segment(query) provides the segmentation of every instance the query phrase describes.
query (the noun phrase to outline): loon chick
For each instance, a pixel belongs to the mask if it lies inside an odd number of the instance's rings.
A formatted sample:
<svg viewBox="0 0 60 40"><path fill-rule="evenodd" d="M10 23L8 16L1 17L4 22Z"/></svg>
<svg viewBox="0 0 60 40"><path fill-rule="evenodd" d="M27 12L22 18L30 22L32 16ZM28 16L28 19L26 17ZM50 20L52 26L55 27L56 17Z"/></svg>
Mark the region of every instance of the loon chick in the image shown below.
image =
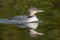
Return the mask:
<svg viewBox="0 0 60 40"><path fill-rule="evenodd" d="M35 29L37 29L39 21L37 17L34 15L38 12L44 12L44 10L40 10L36 8L32 7L27 10L27 14L26 15L22 15L21 17L21 15L13 17L9 19L0 19L0 23L10 24L14 24L18 27L23 28L27 28L28 31L31 37L36 37L38 35L45 35L42 33L36 32ZM40 21L40 23L42 22L44 21Z"/></svg>

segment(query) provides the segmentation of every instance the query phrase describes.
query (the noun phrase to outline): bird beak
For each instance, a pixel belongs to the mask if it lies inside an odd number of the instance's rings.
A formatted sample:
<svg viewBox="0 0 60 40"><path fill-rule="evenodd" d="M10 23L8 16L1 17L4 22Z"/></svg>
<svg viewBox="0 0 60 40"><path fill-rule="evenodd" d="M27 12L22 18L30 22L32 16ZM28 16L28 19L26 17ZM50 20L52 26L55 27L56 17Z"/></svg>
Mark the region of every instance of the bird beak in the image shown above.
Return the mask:
<svg viewBox="0 0 60 40"><path fill-rule="evenodd" d="M44 10L38 10L38 12L44 12Z"/></svg>

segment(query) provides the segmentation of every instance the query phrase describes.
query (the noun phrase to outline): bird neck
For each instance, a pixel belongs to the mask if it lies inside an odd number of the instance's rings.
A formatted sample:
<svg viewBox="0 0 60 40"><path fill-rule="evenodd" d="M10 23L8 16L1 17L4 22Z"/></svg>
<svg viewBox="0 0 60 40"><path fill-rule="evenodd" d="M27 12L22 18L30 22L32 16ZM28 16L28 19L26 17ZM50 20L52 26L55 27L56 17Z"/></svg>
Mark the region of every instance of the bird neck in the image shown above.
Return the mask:
<svg viewBox="0 0 60 40"><path fill-rule="evenodd" d="M36 15L27 15L28 18L34 17Z"/></svg>

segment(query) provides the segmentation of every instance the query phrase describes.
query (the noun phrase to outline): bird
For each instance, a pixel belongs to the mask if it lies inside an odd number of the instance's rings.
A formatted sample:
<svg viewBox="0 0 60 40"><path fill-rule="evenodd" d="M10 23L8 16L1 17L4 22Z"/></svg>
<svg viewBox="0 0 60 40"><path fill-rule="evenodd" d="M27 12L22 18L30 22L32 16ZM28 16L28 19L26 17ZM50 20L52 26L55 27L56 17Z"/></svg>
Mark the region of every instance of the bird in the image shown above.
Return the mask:
<svg viewBox="0 0 60 40"><path fill-rule="evenodd" d="M27 9L27 14L25 15L21 15L15 16L11 18L7 19L0 19L0 23L9 24L13 24L17 26L18 27L24 29L22 28L27 28L28 32L27 33L32 37L37 37L39 35L44 35L44 33L40 33L36 31L37 28L39 23L43 22L44 21L39 21L35 14L37 14L39 12L44 12L44 10L37 9L36 7L31 7Z"/></svg>

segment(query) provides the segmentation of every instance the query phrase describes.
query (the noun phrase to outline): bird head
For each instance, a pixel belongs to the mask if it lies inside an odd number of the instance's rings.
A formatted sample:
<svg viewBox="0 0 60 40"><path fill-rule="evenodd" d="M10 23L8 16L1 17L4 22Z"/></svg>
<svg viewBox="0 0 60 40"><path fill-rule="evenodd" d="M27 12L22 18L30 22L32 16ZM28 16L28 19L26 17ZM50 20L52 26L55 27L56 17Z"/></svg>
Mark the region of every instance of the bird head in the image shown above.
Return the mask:
<svg viewBox="0 0 60 40"><path fill-rule="evenodd" d="M34 7L30 7L32 8L28 8L28 15L31 16L38 12L44 12L44 10L41 10Z"/></svg>

